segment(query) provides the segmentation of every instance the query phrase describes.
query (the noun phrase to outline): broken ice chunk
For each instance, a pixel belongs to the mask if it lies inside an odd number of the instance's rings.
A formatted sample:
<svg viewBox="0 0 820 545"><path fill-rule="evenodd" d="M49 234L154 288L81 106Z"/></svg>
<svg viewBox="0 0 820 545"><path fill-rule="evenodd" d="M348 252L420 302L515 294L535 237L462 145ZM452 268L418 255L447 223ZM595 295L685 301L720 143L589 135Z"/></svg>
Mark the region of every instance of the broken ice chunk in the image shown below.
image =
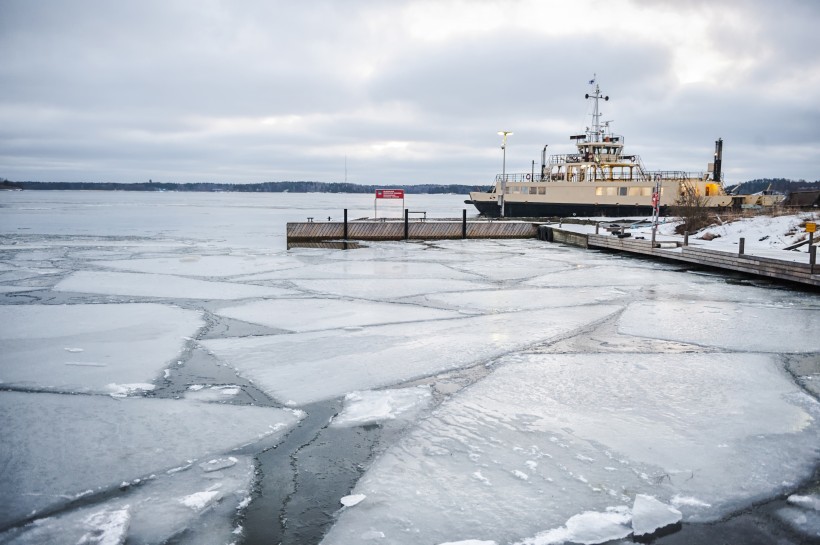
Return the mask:
<svg viewBox="0 0 820 545"><path fill-rule="evenodd" d="M205 472L212 472L234 466L237 462L237 459L233 457L228 457L226 458L221 458L213 459L209 461L205 462L199 464L199 467Z"/></svg>
<svg viewBox="0 0 820 545"><path fill-rule="evenodd" d="M197 492L179 499L179 502L197 512L205 510L221 498L221 492L217 490L208 490L206 491Z"/></svg>
<svg viewBox="0 0 820 545"><path fill-rule="evenodd" d="M651 534L660 529L676 524L681 521L682 513L673 507L664 503L649 495L637 494L633 505L632 514L632 524L634 535L639 536Z"/></svg>
<svg viewBox="0 0 820 545"><path fill-rule="evenodd" d="M515 545L557 545L568 541L588 545L598 544L626 537L633 532L629 525L630 517L627 507L622 506L615 508L611 508L606 512L588 511L574 516L567 520L565 526L539 533L535 537L526 539Z"/></svg>
<svg viewBox="0 0 820 545"><path fill-rule="evenodd" d="M358 504L366 498L366 495L362 494L354 494L352 495L345 496L340 499L340 502L346 507L350 507L354 506Z"/></svg>

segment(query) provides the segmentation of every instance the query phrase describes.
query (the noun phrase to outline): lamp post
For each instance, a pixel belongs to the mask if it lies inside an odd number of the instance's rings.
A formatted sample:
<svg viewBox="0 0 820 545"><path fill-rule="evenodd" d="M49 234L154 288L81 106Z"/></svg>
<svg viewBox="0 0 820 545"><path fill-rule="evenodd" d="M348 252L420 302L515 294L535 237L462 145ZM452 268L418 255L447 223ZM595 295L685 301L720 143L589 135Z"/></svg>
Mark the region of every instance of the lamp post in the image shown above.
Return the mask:
<svg viewBox="0 0 820 545"><path fill-rule="evenodd" d="M501 148L503 152L502 177L501 186L501 194L498 200L498 202L500 209L500 216L505 217L504 207L504 203L506 188L506 146L507 136L514 134L510 131L499 131L497 134L502 136L502 146Z"/></svg>

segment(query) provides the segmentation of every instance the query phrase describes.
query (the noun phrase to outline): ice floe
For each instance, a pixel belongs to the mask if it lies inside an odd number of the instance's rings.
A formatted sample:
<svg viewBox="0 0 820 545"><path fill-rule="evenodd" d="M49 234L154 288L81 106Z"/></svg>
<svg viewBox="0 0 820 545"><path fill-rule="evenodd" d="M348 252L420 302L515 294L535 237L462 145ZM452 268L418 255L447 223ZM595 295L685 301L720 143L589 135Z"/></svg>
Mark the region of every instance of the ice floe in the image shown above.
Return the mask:
<svg viewBox="0 0 820 545"><path fill-rule="evenodd" d="M293 291L280 288L225 282L214 282L177 276L156 274L97 271L77 271L53 286L54 291L165 298L223 300L265 297L276 297L294 295Z"/></svg>
<svg viewBox="0 0 820 545"><path fill-rule="evenodd" d="M0 392L0 420L3 424L4 439L0 444L0 459L4 460L3 486L0 490L0 526L31 515L35 511L51 509L66 503L68 498L86 490L104 490L182 465L187 461L208 458L265 438L274 441L298 422L299 416L292 411L272 408L195 403L179 400L130 398L116 399L105 396L76 396L42 393Z"/></svg>
<svg viewBox="0 0 820 545"><path fill-rule="evenodd" d="M150 382L186 347L184 338L194 334L204 323L200 312L151 303L129 304L0 306L0 342L3 348L3 364L0 368L0 381L16 387L65 391L127 394L134 386L119 386L139 384L142 390L150 389Z"/></svg>
<svg viewBox="0 0 820 545"><path fill-rule="evenodd" d="M754 501L778 493L809 475L815 464L819 403L801 393L769 355L696 353L659 356L651 354L528 354L504 357L490 375L446 401L378 459L353 490L369 497L368 511L346 510L325 538L324 545L349 542L365 528L381 531L392 544L461 540L467 530L475 538L507 543L529 539L578 541L575 530L597 527L578 515L589 511L606 514L609 507L634 504L636 494L650 495L669 505L676 496L675 507L686 520L712 520ZM613 514L587 516L618 519L604 533L610 540L633 532L628 519ZM639 499L637 511L643 516L649 512L649 522L639 522L642 532L660 520L654 508L644 509ZM672 519L672 508L664 507L665 515Z"/></svg>
<svg viewBox="0 0 820 545"><path fill-rule="evenodd" d="M417 322L460 317L458 312L422 307L416 305L380 302L356 301L332 299L290 299L279 298L252 302L244 305L224 308L217 311L219 315L267 326L299 332L355 326L360 326L407 322Z"/></svg>
<svg viewBox="0 0 820 545"><path fill-rule="evenodd" d="M290 401L300 404L342 396L350 392L393 385L403 381L449 370L487 362L503 354L541 342L558 338L617 312L621 306L593 306L554 310L525 311L514 314L499 314L419 323L375 326L340 334L338 330L258 337L204 340L201 344L273 397L283 403Z"/></svg>

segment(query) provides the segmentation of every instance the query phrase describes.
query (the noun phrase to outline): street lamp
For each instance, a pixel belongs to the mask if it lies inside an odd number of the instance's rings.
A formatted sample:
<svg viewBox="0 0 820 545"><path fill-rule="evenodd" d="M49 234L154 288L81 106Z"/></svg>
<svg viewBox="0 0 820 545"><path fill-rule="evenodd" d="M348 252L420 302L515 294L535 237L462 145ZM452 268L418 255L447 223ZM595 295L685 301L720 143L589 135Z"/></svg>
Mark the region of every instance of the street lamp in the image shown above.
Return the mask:
<svg viewBox="0 0 820 545"><path fill-rule="evenodd" d="M502 136L502 144L501 148L503 152L502 178L501 185L501 194L498 200L498 202L500 209L500 216L505 217L504 208L504 202L506 187L506 146L507 136L514 134L510 131L499 131L497 134Z"/></svg>

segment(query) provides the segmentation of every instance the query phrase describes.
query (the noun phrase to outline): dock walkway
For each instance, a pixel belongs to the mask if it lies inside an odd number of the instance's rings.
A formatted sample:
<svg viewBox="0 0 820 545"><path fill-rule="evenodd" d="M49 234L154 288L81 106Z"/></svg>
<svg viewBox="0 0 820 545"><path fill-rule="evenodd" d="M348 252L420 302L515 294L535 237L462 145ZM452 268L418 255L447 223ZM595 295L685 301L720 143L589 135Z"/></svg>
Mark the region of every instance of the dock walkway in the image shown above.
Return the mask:
<svg viewBox="0 0 820 545"><path fill-rule="evenodd" d="M616 236L578 232L549 226L541 226L540 237L548 240L587 248L626 252L671 261L683 262L708 267L723 269L754 275L793 282L820 288L820 266L816 265L812 266L809 261L802 263L789 260L758 256L736 252L719 251L677 242L656 244L654 248L651 241L632 238L620 238Z"/></svg>

